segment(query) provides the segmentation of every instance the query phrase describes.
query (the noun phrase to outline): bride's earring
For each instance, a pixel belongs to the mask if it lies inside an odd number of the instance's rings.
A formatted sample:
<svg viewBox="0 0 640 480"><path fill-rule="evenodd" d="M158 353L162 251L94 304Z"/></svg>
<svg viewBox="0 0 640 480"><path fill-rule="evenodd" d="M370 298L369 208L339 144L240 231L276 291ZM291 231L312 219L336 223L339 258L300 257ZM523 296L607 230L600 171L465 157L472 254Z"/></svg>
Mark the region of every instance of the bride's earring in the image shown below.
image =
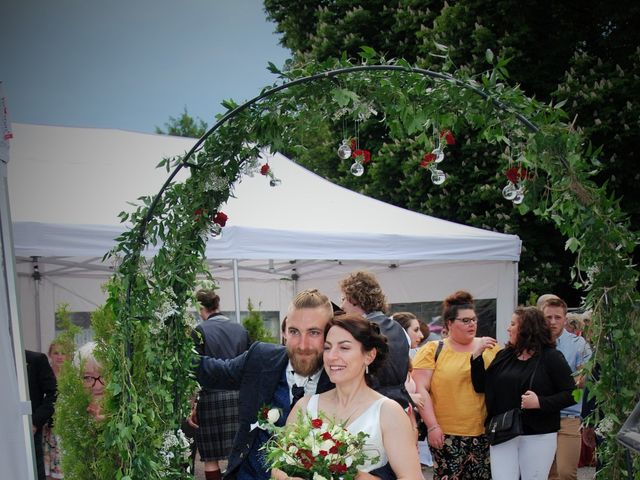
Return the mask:
<svg viewBox="0 0 640 480"><path fill-rule="evenodd" d="M365 365L365 374L369 374L369 372L368 365Z"/></svg>

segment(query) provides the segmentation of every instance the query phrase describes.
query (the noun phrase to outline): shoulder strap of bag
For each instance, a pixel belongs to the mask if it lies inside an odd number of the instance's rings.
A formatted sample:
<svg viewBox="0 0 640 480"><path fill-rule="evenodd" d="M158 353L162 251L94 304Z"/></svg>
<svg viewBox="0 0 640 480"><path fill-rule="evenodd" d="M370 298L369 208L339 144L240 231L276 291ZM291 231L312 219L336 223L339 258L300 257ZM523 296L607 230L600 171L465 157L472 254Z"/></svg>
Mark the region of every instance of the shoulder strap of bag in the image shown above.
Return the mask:
<svg viewBox="0 0 640 480"><path fill-rule="evenodd" d="M533 382L534 377L538 367L542 358L543 353L542 350L539 353L539 355L535 366L531 376L528 390L531 390Z"/></svg>
<svg viewBox="0 0 640 480"><path fill-rule="evenodd" d="M438 358L443 348L444 344L444 340L442 339L440 339L438 343L438 345L436 349L434 358L434 362L437 363Z"/></svg>

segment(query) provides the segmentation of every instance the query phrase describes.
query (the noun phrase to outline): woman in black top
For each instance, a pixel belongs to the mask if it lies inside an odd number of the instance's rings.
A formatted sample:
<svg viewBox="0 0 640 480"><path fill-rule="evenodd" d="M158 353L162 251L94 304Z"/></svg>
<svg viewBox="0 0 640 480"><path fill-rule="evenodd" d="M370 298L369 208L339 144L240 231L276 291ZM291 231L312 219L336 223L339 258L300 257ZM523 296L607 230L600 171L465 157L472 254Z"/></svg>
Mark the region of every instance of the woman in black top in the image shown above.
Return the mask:
<svg viewBox="0 0 640 480"><path fill-rule="evenodd" d="M484 393L489 418L515 408L521 408L523 434L505 442L491 446L490 451L492 476L494 480L526 480L536 478L547 478L555 453L560 420L560 410L574 403L572 392L576 386L565 358L555 347L549 327L542 313L536 307L519 307L514 313L508 330L509 340L504 350L498 353L485 372L481 354L486 347L482 342L471 355L471 373L474 389L479 393Z"/></svg>

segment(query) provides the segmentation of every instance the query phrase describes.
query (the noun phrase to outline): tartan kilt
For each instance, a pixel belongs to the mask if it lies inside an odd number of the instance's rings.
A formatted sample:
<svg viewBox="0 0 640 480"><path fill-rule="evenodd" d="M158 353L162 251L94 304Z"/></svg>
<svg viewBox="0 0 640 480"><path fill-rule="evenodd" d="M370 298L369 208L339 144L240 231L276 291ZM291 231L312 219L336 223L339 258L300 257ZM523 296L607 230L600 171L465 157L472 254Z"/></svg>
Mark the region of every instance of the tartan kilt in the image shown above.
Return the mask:
<svg viewBox="0 0 640 480"><path fill-rule="evenodd" d="M232 448L234 439L239 427L239 416L238 407L239 391L201 391L197 407L197 415L199 428L195 430L195 440L197 448L200 453L201 461L215 461L227 458Z"/></svg>

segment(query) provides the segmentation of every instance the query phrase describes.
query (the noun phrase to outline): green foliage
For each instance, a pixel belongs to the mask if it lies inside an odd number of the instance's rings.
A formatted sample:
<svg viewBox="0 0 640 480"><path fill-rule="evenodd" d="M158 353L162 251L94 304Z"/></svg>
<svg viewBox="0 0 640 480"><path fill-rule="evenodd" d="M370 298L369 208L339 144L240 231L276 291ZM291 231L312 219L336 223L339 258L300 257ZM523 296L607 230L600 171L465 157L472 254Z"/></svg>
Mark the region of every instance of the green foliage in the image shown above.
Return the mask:
<svg viewBox="0 0 640 480"><path fill-rule="evenodd" d="M248 332L251 343L260 341L258 342L278 343L277 339L273 337L269 329L265 327L264 321L260 312L260 310L255 310L250 299L248 301L248 309L249 313L242 321L243 325Z"/></svg>
<svg viewBox="0 0 640 480"><path fill-rule="evenodd" d="M54 421L55 433L59 435L63 444L61 466L66 478L73 480L98 479L109 479L101 467L99 459L106 451L105 446L100 436L100 426L87 411L90 401L90 395L85 389L81 379L83 366L75 365L71 360L67 360L63 365L57 379L58 394L55 406ZM61 326L64 330L59 336L69 358L73 358L75 351L74 337L79 328L71 323L67 304L58 305L56 314Z"/></svg>
<svg viewBox="0 0 640 480"><path fill-rule="evenodd" d="M384 177L391 178L394 187L384 194L399 199L407 192L420 192L410 200L423 209L485 208L474 220L481 227L515 216L513 206L501 199L502 174L514 156L528 171L526 200L518 209L525 219L538 217L555 226L575 250L574 285L585 294L585 306L594 309L594 361L601 363L605 388L593 388L603 411L614 424L606 443L608 478L619 478L621 451L611 436L634 403L633 399L640 386L636 346L637 316L633 308L639 301L635 287L638 275L630 259L637 240L617 202L592 180L598 172L598 151L592 149L582 133L567 123L567 113L559 106L536 101L506 82L505 61L494 55L492 68L481 75L471 76L465 71L426 76L402 60L388 61L370 49L361 50L369 69L352 70L357 65L346 57L322 62L292 63L280 76L280 82L301 80L287 88L271 92L229 115L192 157L165 161L162 166L180 168L190 165L191 173L183 183L173 182L155 198L142 197L133 211L120 216L134 226L119 237L117 246L108 256L120 259L118 271L108 286L109 297L105 310L112 318L111 322L96 320L101 359L107 378L106 420L101 434L106 458L111 458L112 478L187 478L186 473L174 464L165 464L162 446L168 431L173 433L188 410L188 397L195 386L190 372L193 358L187 307L198 275L204 274L205 242L209 234L219 234L215 219L240 177L259 171L257 156L262 146L297 157L308 152L327 152L325 165L317 164L333 178L346 177L343 183L366 193L377 192ZM334 153L338 142L318 134L342 129L357 118L367 136L359 139L385 138L363 178L348 175L349 162L340 162ZM430 152L441 128L458 132L456 145L449 147L444 167L450 179L440 188L428 182L429 172L419 165L426 151ZM157 254L149 260L141 255L146 245L157 245ZM476 141L485 144L486 157L468 149ZM452 63L446 49L436 50L445 65ZM437 207L439 195L456 203ZM540 128L526 128L523 116ZM484 181L483 169L497 182ZM373 64L384 65L387 70L374 69Z"/></svg>
<svg viewBox="0 0 640 480"><path fill-rule="evenodd" d="M576 119L587 139L596 145L604 145L606 156L596 178L601 185L606 180L609 191L622 198L623 209L630 214L634 231L640 229L640 199L633 188L640 176L637 172L637 153L640 149L638 92L640 88L638 70L640 4L632 0L624 0L613 8L598 0L585 0L578 9L572 2L543 3L534 1L506 0L488 5L486 1L445 2L441 0L401 0L397 2L347 0L338 2L283 0L265 0L265 9L282 37L281 43L292 51L294 61L322 63L337 57L369 59L360 52L364 44L390 58L401 58L420 67L446 72L456 71L473 79L495 69L495 76L485 75L488 83L508 75L511 85L519 85L528 96L546 102L555 98L565 101L569 118ZM532 214L521 216L491 200L486 188L502 189L505 178L498 174L501 163L497 157L500 153L462 125L456 125L455 134L469 143L452 151L452 160L463 164L466 176L473 167L472 179L463 183L464 195L461 199L453 187L435 196L425 187L416 189L400 187L392 169L388 174L381 167L379 177L366 185L337 173L331 160L342 127L318 132L318 143L327 144L327 148L298 152L298 162L339 184L396 205L441 218L521 236L525 248L521 255L519 293L522 302L532 293L553 291L573 304L579 304L581 293L572 287L570 270L575 258L563 250L564 242L551 223ZM375 128L364 126L361 131L369 149L404 158L404 144L394 145ZM485 214L497 210L499 215Z"/></svg>
<svg viewBox="0 0 640 480"><path fill-rule="evenodd" d="M188 114L186 107L179 117L169 117L169 121L165 123L165 130L163 130L159 127L155 126L155 133L176 136L192 138L200 138L207 131L208 127L206 122L199 118L195 119Z"/></svg>
<svg viewBox="0 0 640 480"><path fill-rule="evenodd" d="M69 313L69 305L65 303L58 305L55 314L56 322L58 327L61 331L61 333L57 335L53 343L59 346L61 350L69 359L73 358L75 350L75 336L80 332L80 328L72 323Z"/></svg>

